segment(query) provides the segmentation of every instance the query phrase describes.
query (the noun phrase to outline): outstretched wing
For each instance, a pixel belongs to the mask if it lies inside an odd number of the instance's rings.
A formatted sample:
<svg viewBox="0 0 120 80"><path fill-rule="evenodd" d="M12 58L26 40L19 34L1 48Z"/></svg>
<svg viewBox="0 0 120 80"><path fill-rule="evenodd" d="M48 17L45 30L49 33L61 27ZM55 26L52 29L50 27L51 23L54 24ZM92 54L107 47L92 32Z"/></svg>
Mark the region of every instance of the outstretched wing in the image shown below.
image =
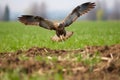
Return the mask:
<svg viewBox="0 0 120 80"><path fill-rule="evenodd" d="M89 2L85 3L76 7L77 8L73 9L72 13L69 14L63 21L63 23L65 27L70 25L71 24L80 16L86 13L95 7L95 3L94 3Z"/></svg>
<svg viewBox="0 0 120 80"><path fill-rule="evenodd" d="M53 22L38 16L27 15L23 15L20 17L18 17L18 20L26 25L33 25L40 26L44 28L52 30L53 28L54 30L54 23Z"/></svg>

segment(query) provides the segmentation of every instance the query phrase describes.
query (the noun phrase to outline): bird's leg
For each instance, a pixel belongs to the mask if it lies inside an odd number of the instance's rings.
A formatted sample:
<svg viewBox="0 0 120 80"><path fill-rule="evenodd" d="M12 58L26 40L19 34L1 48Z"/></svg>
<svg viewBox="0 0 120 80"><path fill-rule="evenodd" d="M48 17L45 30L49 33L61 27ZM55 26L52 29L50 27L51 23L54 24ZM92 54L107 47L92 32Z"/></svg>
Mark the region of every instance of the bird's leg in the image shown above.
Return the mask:
<svg viewBox="0 0 120 80"><path fill-rule="evenodd" d="M65 37L64 34L60 35L56 35L51 38L52 40L57 42L62 41L64 41L73 35L73 32L66 32L66 33Z"/></svg>
<svg viewBox="0 0 120 80"><path fill-rule="evenodd" d="M62 41L64 41L64 39L63 35L60 35L61 42Z"/></svg>

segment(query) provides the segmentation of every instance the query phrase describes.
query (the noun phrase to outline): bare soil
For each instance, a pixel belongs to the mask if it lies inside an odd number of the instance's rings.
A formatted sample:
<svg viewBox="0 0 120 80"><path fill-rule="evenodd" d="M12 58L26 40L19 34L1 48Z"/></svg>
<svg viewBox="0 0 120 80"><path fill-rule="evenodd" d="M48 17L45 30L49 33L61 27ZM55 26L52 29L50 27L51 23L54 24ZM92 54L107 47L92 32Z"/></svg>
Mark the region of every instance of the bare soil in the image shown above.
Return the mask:
<svg viewBox="0 0 120 80"><path fill-rule="evenodd" d="M63 78L66 80L120 80L120 44L114 44L116 45L106 46L86 46L86 47L82 49L72 50L54 50L47 48L45 48L33 47L27 50L23 51L24 50L19 50L15 52L12 52L0 53L0 74L5 72L7 71L11 71L18 68L20 69L19 73L21 74L24 73L28 75L35 74L33 73L37 73L40 75L50 74L53 75L57 73L62 74ZM84 57L86 60L88 56L90 58L88 59L93 59L93 58L96 54L97 52L99 55L100 61L91 65L92 64L85 64L84 61L78 61L74 55L78 55L81 54L83 59ZM53 80L51 76L50 80ZM53 58L54 56L54 60Z"/></svg>

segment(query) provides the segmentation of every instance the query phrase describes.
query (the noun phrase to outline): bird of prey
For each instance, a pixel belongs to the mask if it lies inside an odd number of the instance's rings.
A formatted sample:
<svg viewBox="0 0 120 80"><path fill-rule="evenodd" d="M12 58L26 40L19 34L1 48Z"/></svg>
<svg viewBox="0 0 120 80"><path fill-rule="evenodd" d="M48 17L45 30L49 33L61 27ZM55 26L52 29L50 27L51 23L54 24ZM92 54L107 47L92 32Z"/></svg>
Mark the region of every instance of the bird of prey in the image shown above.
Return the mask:
<svg viewBox="0 0 120 80"><path fill-rule="evenodd" d="M51 38L53 41L63 41L67 39L72 36L73 32L71 31L66 31L65 28L73 23L77 18L86 13L95 7L95 3L87 2L85 3L84 3L74 8L72 11L63 21L59 22L55 23L57 22L53 22L47 19L45 19L39 16L27 15L23 15L20 17L18 17L18 20L26 25L34 25L42 27L49 30L54 30L56 31L56 35Z"/></svg>

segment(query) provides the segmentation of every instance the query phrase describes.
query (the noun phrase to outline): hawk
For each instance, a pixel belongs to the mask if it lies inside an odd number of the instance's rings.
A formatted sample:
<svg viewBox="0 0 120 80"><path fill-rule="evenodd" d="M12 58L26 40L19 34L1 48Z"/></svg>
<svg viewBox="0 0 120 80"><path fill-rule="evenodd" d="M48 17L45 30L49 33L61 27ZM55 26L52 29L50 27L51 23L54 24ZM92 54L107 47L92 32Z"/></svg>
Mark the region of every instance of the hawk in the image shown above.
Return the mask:
<svg viewBox="0 0 120 80"><path fill-rule="evenodd" d="M18 20L26 25L34 25L42 27L49 30L54 30L56 31L56 35L51 38L53 41L63 41L67 39L72 36L73 32L71 31L66 31L65 28L72 24L76 19L89 11L95 7L95 3L87 2L85 3L84 3L74 8L72 11L63 21L59 22L55 23L57 22L53 22L47 19L42 18L44 17L29 15L23 15L20 17L18 17Z"/></svg>

